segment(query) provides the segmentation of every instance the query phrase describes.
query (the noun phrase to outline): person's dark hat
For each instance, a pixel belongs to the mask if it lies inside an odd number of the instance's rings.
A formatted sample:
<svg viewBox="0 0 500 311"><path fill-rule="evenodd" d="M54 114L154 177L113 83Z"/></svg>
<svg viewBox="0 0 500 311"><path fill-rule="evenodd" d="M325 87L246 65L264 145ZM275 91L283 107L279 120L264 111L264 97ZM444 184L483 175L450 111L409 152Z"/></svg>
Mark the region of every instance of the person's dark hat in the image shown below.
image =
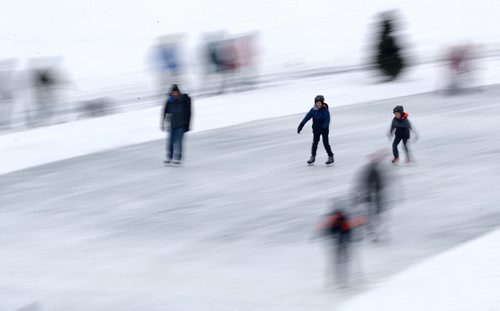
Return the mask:
<svg viewBox="0 0 500 311"><path fill-rule="evenodd" d="M324 103L325 99L323 95L316 95L314 101L315 104L317 101L321 101L319 102Z"/></svg>
<svg viewBox="0 0 500 311"><path fill-rule="evenodd" d="M170 94L175 91L180 92L180 90L177 84L172 84L170 88L169 93Z"/></svg>

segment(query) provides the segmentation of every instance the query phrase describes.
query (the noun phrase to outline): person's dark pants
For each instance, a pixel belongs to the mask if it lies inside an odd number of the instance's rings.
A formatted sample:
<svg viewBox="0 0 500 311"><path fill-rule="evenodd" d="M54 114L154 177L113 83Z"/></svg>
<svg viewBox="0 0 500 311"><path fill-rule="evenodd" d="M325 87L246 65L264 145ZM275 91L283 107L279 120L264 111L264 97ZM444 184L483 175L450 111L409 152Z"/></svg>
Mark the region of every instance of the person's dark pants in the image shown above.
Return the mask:
<svg viewBox="0 0 500 311"><path fill-rule="evenodd" d="M181 128L172 128L169 135L167 145L167 160L172 160L175 156L175 160L181 160L182 156L182 142L184 134L185 131L183 127L179 127Z"/></svg>
<svg viewBox="0 0 500 311"><path fill-rule="evenodd" d="M337 282L340 284L344 284L348 282L349 276L349 270L351 239L351 230L343 232L337 234L336 245L335 244L336 249L336 253L335 255L336 259L335 266Z"/></svg>
<svg viewBox="0 0 500 311"><path fill-rule="evenodd" d="M311 154L312 156L316 156L317 149L320 138L322 138L323 144L328 156L333 156L333 152L332 151L329 143L329 139L328 135L329 135L328 131L323 131L321 132L314 132L313 135L313 141L312 145Z"/></svg>
<svg viewBox="0 0 500 311"><path fill-rule="evenodd" d="M399 158L399 155L398 146L401 141L403 141L404 151L405 149L406 156L409 157L409 152L407 143L408 139L407 137L401 137L395 136L392 146L393 152L393 154L395 158Z"/></svg>

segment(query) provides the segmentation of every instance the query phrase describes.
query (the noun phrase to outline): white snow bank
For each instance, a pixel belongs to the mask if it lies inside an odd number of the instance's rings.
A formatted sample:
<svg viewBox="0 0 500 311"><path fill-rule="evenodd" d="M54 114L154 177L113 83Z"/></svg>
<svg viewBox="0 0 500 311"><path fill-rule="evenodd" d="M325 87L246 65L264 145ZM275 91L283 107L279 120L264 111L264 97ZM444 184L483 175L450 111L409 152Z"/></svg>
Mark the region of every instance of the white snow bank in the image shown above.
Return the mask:
<svg viewBox="0 0 500 311"><path fill-rule="evenodd" d="M500 271L498 263L500 262L500 249L496 246L500 240L500 229L486 235L445 252L413 267L402 273L379 284L376 289L356 297L344 305L342 310L398 310L410 311L415 310L434 310L445 311L486 310L491 311L500 310Z"/></svg>

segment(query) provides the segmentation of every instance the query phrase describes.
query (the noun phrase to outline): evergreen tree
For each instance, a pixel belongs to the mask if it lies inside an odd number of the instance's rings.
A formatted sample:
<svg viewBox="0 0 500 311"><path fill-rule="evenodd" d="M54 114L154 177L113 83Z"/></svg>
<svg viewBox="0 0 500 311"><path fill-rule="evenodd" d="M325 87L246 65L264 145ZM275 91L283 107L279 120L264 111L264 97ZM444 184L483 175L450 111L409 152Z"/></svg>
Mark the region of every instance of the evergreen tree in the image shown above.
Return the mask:
<svg viewBox="0 0 500 311"><path fill-rule="evenodd" d="M393 34L394 29L393 23L390 19L386 18L382 20L381 26L380 37L377 49L376 62L376 66L389 80L393 80L397 78L402 71L405 65L403 59L401 55L401 50Z"/></svg>

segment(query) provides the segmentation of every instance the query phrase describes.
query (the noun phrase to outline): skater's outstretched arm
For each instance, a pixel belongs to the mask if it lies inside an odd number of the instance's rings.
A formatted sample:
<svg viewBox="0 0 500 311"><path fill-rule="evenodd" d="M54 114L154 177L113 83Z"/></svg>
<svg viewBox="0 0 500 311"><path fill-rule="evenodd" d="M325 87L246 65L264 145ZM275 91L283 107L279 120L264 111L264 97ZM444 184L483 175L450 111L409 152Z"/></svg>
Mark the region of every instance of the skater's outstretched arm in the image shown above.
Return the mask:
<svg viewBox="0 0 500 311"><path fill-rule="evenodd" d="M312 117L312 113L313 109L311 109L306 115L301 122L298 127L297 132L299 134L304 126Z"/></svg>

